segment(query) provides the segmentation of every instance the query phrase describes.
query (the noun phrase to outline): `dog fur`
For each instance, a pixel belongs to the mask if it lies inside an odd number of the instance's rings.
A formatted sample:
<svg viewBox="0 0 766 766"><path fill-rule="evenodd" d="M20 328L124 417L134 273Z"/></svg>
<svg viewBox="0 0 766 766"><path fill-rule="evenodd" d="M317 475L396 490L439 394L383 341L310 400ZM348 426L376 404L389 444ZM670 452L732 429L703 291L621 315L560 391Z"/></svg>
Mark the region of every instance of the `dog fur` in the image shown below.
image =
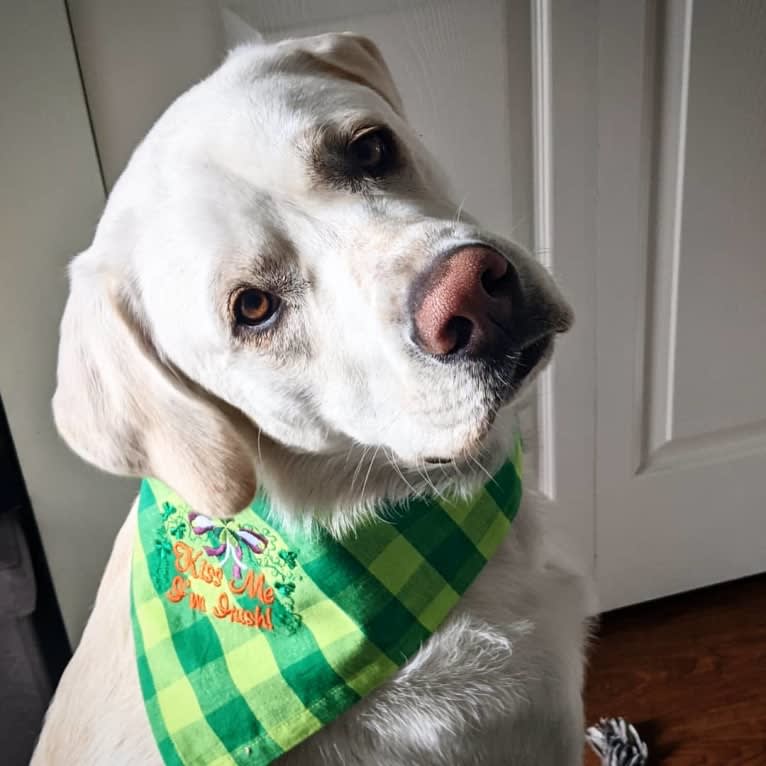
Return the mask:
<svg viewBox="0 0 766 766"><path fill-rule="evenodd" d="M457 217L440 172L404 118L401 100L378 50L369 40L347 33L239 47L214 74L175 101L139 146L111 195L92 245L71 264L71 291L63 321L54 414L60 433L83 458L117 474L158 476L201 512L229 516L249 503L258 486L267 490L285 524L322 526L341 535L374 513L378 501L447 490L467 494L484 482L510 448L515 406L552 353L553 335L571 325L571 311L546 271L518 246L491 234L466 215ZM565 766L582 762L583 723L581 695L587 589L584 581L548 552L535 497L527 492L510 534L447 621L392 680L279 761L289 765L547 764ZM134 508L117 537L88 625L50 707L32 764L160 764L138 686L128 604ZM525 307L534 316L547 350L522 381L513 377L520 361L512 354L493 366L465 363L447 365L419 352L412 340L412 283L435 259L459 246L484 243L507 257L517 273ZM342 153L351 135L381 125L395 137L396 164L390 173L374 180L344 176ZM232 299L249 284L281 296L280 314L265 330L242 329L232 318Z"/></svg>

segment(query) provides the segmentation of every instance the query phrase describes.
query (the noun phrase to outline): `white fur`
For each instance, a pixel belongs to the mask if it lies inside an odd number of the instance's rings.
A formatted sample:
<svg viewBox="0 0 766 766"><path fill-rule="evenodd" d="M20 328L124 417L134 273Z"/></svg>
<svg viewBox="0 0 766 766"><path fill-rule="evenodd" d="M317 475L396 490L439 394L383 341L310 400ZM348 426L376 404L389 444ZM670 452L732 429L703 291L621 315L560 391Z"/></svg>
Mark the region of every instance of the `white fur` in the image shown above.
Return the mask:
<svg viewBox="0 0 766 766"><path fill-rule="evenodd" d="M217 72L175 102L138 148L110 199L92 245L72 265L72 290L64 318L54 410L59 431L83 457L114 473L158 475L200 510L227 515L248 503L258 483L269 491L286 524L323 524L340 535L373 512L378 500L449 489L468 494L486 478L509 449L514 405L520 392L509 387L501 401L497 392L506 379L489 379L469 364L447 366L418 352L410 338L409 286L434 258L459 243L485 242L513 262L529 303L549 320L551 334L570 325L571 312L546 272L521 249L492 235L466 216L459 224L435 165L402 116L401 102L379 53L369 41L348 34L327 36L237 49ZM444 625L390 682L279 761L288 764L456 764L579 764L583 730L581 694L586 593L581 578L564 570L545 550L534 499L527 495L509 537ZM129 561L135 515L131 512L116 541L90 620L48 713L33 764L151 764L159 762L138 687L128 608ZM405 156L404 169L391 183L362 192L332 184L316 170L325 131L370 123L390 126ZM281 292L285 310L269 335L242 335L231 328L230 295L243 284ZM426 463L428 457L449 458L447 466Z"/></svg>

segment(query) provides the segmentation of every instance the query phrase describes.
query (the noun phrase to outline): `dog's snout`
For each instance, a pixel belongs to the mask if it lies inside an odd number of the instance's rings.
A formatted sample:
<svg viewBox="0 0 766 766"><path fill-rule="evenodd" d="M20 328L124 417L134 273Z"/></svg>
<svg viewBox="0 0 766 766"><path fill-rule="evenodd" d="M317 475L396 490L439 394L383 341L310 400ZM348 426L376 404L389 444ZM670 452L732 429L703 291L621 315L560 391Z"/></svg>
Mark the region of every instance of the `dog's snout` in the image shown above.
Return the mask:
<svg viewBox="0 0 766 766"><path fill-rule="evenodd" d="M459 354L471 357L492 356L508 333L512 318L518 281L516 273L510 262L495 250L485 246L474 245L461 248L438 260L419 278L413 290L412 311L415 341L425 353L441 357Z"/></svg>

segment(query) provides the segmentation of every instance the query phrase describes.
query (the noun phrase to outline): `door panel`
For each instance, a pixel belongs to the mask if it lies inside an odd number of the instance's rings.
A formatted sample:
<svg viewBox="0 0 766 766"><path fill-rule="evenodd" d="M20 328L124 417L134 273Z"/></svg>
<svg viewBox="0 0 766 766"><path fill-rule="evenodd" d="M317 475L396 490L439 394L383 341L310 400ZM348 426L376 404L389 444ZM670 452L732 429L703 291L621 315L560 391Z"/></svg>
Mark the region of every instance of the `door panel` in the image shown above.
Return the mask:
<svg viewBox="0 0 766 766"><path fill-rule="evenodd" d="M766 446L766 353L763 349L766 316L766 129L766 6L763 2L741 2L731 7L712 0L696 0L691 16L685 150L682 158L684 177L679 193L679 217L677 304L673 398L673 438L711 435L726 428L735 439L734 429L759 425Z"/></svg>
<svg viewBox="0 0 766 766"><path fill-rule="evenodd" d="M766 101L763 97L766 14L747 3L686 2L602 4L600 66L598 312L597 573L605 606L616 606L762 570L766 565L766 495L763 490L766 359L761 349L766 328L766 217Z"/></svg>

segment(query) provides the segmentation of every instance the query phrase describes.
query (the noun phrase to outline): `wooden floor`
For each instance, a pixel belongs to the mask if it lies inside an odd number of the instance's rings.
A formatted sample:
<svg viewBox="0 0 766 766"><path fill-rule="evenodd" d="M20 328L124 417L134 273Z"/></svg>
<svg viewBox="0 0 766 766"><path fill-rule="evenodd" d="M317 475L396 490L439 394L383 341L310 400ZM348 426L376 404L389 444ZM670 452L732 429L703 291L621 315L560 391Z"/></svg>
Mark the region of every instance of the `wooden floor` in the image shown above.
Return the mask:
<svg viewBox="0 0 766 766"><path fill-rule="evenodd" d="M592 646L586 695L587 721L592 723L602 716L622 716L634 723L650 747L650 763L676 766L766 766L766 575L621 610L605 615ZM597 761L589 756L585 763L594 765Z"/></svg>

